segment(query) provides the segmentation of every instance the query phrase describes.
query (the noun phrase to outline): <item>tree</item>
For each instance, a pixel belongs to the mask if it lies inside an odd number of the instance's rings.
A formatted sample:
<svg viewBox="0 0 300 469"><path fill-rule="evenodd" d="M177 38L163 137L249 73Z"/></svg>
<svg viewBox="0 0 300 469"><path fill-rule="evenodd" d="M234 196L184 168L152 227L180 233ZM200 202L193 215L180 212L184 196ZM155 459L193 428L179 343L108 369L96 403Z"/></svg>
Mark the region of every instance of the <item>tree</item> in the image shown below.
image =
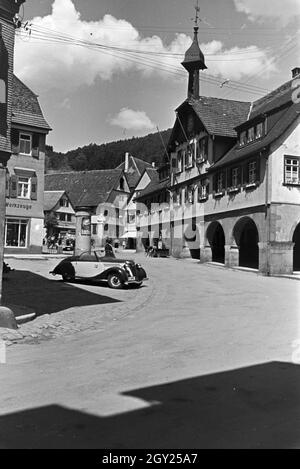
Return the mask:
<svg viewBox="0 0 300 469"><path fill-rule="evenodd" d="M56 214L52 211L45 213L44 225L46 229L47 233L47 237L51 236L53 233L54 229L58 224L58 220Z"/></svg>

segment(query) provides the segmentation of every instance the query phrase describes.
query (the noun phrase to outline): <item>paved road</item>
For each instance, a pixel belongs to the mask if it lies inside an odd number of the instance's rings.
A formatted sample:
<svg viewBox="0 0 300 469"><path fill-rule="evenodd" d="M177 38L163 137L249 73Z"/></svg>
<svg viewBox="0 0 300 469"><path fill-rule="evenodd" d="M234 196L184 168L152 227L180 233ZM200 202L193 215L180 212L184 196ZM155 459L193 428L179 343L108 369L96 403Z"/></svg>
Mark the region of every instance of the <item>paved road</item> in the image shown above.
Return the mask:
<svg viewBox="0 0 300 469"><path fill-rule="evenodd" d="M103 287L80 285L67 286L74 294L77 289L83 294L76 309L58 299L55 309L47 319L64 322L64 329L50 340L38 340L42 334L35 338L37 343L14 345L8 348L7 365L1 365L0 448L38 447L87 448L143 448L300 447L300 383L299 366L292 363L293 343L299 339L299 283L295 280L262 277L249 272L231 271L186 260L142 258L151 279L144 289L113 292ZM41 275L50 270L46 262L32 264L31 272ZM93 294L106 298L97 306ZM28 260L22 266L28 271ZM64 310L59 312L59 300ZM42 315L37 321L46 321Z"/></svg>

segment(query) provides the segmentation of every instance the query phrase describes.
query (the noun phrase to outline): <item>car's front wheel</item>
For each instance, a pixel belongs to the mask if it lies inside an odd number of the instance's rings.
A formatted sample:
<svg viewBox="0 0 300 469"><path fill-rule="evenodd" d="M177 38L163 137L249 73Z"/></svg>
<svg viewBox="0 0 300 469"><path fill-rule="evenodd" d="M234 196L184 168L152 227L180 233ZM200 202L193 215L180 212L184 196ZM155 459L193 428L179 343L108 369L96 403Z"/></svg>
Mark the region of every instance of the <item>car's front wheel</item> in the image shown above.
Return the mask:
<svg viewBox="0 0 300 469"><path fill-rule="evenodd" d="M108 279L108 284L110 288L117 289L121 289L123 286L123 284L119 274L115 273L109 275L107 281Z"/></svg>

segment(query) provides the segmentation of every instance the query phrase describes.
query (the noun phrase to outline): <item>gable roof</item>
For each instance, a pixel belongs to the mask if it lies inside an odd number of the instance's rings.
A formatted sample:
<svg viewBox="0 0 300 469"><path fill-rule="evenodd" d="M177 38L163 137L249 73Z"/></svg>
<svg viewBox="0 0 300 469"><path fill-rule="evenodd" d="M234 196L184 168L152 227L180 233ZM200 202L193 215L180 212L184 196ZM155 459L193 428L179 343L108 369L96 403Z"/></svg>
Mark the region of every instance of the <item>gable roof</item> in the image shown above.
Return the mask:
<svg viewBox="0 0 300 469"><path fill-rule="evenodd" d="M153 166L149 163L145 161L131 155L129 155L129 171L125 173L126 175L129 186L131 189L135 187L139 181L142 174L146 168L149 168ZM125 163L124 161L115 169L120 169L125 170Z"/></svg>
<svg viewBox="0 0 300 469"><path fill-rule="evenodd" d="M96 207L100 204L106 202L113 189L115 189L123 173L122 169L115 169L111 170L101 170L74 172L47 174L45 176L45 191L62 190L66 192L74 208L75 207L83 206L92 207Z"/></svg>
<svg viewBox="0 0 300 469"><path fill-rule="evenodd" d="M44 118L43 114L38 101L38 97L20 80L13 74L12 91L12 123L35 127L48 131L52 130L49 125Z"/></svg>
<svg viewBox="0 0 300 469"><path fill-rule="evenodd" d="M44 191L44 211L50 211L54 209L54 208L58 203L61 198L65 193L65 191Z"/></svg>
<svg viewBox="0 0 300 469"><path fill-rule="evenodd" d="M139 199L149 195L160 191L168 187L170 183L170 182L169 178L163 180L159 180L159 175L158 171L153 168L152 169L148 169L146 170L151 180L149 184L142 190L137 192L135 198L135 199Z"/></svg>

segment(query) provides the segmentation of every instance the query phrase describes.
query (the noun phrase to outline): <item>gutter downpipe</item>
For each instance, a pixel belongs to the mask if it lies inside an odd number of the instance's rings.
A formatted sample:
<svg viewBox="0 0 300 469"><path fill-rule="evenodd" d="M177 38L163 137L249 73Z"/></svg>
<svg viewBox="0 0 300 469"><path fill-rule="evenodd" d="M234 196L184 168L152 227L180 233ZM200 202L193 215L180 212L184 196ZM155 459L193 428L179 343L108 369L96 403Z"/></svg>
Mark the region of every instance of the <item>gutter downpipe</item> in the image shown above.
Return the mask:
<svg viewBox="0 0 300 469"><path fill-rule="evenodd" d="M265 208L266 230L266 257L267 263L266 275L270 277L270 231L271 233L270 218L269 197L269 154L267 154L266 157L266 181L265 202Z"/></svg>

